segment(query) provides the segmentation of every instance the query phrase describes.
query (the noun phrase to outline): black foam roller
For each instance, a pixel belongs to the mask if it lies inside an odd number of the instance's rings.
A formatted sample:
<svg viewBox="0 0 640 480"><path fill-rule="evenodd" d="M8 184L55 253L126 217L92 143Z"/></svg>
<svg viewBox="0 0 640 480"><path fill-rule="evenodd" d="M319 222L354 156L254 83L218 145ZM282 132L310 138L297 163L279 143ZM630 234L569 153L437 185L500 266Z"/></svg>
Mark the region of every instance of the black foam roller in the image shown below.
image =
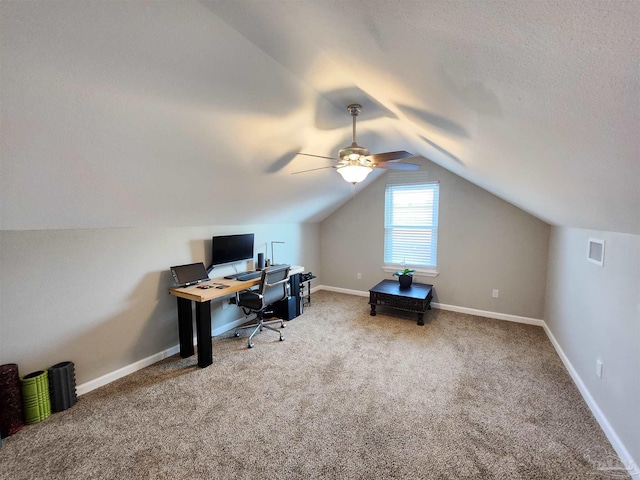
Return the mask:
<svg viewBox="0 0 640 480"><path fill-rule="evenodd" d="M50 397L51 399L51 407L53 412L59 412L67 409L74 405L77 401L75 374L74 366L73 362L68 361L54 365L48 369Z"/></svg>

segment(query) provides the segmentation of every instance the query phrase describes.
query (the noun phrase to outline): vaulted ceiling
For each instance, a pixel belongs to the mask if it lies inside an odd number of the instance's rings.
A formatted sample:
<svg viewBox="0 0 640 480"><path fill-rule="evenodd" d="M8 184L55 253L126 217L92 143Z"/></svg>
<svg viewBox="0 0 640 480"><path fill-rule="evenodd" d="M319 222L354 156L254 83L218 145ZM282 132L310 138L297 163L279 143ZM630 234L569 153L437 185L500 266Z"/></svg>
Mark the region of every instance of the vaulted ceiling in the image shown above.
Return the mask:
<svg viewBox="0 0 640 480"><path fill-rule="evenodd" d="M405 150L438 164L551 224L640 234L640 1L533 1L437 1L343 0L285 1L241 0L237 1L168 2L1 2L1 81L2 229L13 229L257 223L319 221L352 197L351 187L331 168L292 176L292 172L328 166L331 161L294 155L300 151L330 156L351 142L351 121L345 107L352 102L364 105L358 124L358 142L374 152Z"/></svg>

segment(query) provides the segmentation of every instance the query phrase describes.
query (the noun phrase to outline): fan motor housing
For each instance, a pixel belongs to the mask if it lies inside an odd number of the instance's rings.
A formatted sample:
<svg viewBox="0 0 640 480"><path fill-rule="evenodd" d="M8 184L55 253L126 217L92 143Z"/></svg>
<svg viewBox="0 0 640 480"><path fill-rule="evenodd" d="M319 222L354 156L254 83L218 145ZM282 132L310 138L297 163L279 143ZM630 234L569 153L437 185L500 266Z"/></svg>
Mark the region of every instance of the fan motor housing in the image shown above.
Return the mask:
<svg viewBox="0 0 640 480"><path fill-rule="evenodd" d="M368 149L360 147L357 143L353 142L351 146L340 149L339 153L339 157L344 160L356 160L360 158L368 156L370 153ZM357 158L351 158L351 155L357 155Z"/></svg>

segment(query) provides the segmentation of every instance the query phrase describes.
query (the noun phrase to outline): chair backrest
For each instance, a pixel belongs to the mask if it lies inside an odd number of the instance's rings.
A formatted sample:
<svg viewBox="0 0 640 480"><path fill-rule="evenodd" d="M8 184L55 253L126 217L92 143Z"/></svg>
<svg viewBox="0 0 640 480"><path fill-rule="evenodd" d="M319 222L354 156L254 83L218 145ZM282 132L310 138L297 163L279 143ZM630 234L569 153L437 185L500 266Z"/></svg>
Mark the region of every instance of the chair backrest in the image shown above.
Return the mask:
<svg viewBox="0 0 640 480"><path fill-rule="evenodd" d="M290 265L278 265L265 268L262 272L261 281L258 291L263 297L263 304L268 305L288 297L288 282L290 267Z"/></svg>

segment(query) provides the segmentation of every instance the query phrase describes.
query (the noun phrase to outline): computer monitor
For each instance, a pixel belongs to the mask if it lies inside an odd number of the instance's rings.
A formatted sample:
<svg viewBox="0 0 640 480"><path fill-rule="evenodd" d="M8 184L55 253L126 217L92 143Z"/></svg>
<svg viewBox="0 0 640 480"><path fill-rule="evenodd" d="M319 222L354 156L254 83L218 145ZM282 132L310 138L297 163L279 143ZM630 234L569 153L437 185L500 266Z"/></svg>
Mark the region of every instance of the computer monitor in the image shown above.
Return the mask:
<svg viewBox="0 0 640 480"><path fill-rule="evenodd" d="M253 259L254 251L254 233L244 234L218 236L212 237L212 266L231 263L240 261Z"/></svg>

